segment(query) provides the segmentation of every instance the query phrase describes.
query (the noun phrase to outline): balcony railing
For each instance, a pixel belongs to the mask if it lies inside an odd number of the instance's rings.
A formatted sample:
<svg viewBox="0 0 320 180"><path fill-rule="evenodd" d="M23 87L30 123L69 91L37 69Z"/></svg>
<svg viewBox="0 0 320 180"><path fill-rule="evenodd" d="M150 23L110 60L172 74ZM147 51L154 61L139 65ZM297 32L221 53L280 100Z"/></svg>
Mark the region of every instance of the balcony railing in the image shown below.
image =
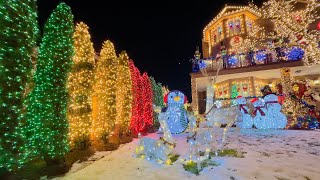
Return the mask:
<svg viewBox="0 0 320 180"><path fill-rule="evenodd" d="M288 50L284 49L279 49L281 50L273 51L265 51L263 50L245 54L246 53L240 54L234 54L221 56L223 57L218 60L219 61L220 69L228 69L244 67L256 66L257 65L270 64L280 62L289 61L287 56L288 52ZM218 66L218 61L214 58L210 58L208 59L204 59L199 61L204 61L202 63L208 71L213 71L217 70ZM291 59L289 60L298 60L302 59L298 57L299 58ZM201 67L201 63L199 63L200 69ZM196 72L198 71L193 71Z"/></svg>

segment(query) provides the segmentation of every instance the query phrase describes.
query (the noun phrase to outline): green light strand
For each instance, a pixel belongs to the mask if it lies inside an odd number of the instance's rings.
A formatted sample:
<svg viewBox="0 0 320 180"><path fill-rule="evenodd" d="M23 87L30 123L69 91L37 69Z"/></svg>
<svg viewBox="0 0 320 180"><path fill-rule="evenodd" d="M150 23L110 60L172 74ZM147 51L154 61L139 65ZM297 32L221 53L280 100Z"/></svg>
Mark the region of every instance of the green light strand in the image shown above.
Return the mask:
<svg viewBox="0 0 320 180"><path fill-rule="evenodd" d="M26 160L25 156L30 150L23 145L27 143L26 135L22 127L25 121L25 115L24 100L30 88L30 84L32 65L32 56L33 52L39 32L37 21L37 11L36 0L5 0L0 1L0 86L0 169L4 168L10 171L16 170L20 168L24 165Z"/></svg>
<svg viewBox="0 0 320 180"><path fill-rule="evenodd" d="M69 149L68 142L68 122L66 116L66 112L68 96L68 92L66 87L66 83L69 71L72 64L72 58L74 53L73 42L73 38L72 38L74 29L73 20L73 16L70 7L64 3L60 3L50 16L44 27L44 35L40 46L38 60L34 79L35 87L28 97L29 103L27 107L28 113L27 112L28 126L26 130L30 142L27 147L34 150L33 151L32 157L38 157L43 158L47 161L50 160L63 158L63 157Z"/></svg>

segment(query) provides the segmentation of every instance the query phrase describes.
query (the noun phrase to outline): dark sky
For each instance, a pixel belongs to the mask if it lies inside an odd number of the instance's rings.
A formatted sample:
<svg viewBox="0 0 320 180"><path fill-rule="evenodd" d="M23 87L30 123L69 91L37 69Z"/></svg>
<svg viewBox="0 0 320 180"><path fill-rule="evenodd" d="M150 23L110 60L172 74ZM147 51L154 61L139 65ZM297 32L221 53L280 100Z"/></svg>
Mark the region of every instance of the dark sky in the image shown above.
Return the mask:
<svg viewBox="0 0 320 180"><path fill-rule="evenodd" d="M96 52L100 53L101 45L106 39L110 39L115 45L117 53L126 50L129 56L135 63L141 72L147 72L149 76L153 76L157 81L168 86L170 90L179 89L188 96L188 100L191 101L191 87L190 80L191 64L189 61L193 56L196 46L201 46L202 30L211 20L215 16L222 10L225 4L232 5L243 5L247 4L248 0L205 0L201 1L189 0L181 1L173 0L169 1L165 0L153 0L145 2L113 0L64 0L72 9L75 18L75 22L83 21L90 27L90 31ZM43 24L49 16L52 11L61 1L57 0L38 0L38 6L40 26L43 30ZM263 0L256 0L255 3L259 3Z"/></svg>

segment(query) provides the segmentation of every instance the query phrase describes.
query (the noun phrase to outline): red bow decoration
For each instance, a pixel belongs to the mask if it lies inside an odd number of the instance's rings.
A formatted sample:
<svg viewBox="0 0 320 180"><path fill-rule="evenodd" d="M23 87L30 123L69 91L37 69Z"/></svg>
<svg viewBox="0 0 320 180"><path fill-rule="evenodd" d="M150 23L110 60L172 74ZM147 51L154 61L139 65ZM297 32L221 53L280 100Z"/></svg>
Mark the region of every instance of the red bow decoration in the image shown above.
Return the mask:
<svg viewBox="0 0 320 180"><path fill-rule="evenodd" d="M246 92L248 88L249 87L243 87L243 90Z"/></svg>
<svg viewBox="0 0 320 180"><path fill-rule="evenodd" d="M234 37L234 41L235 43L239 43L240 42L240 38L241 37L238 36Z"/></svg>
<svg viewBox="0 0 320 180"><path fill-rule="evenodd" d="M243 107L247 106L244 104L240 104L239 107L240 112L242 109L246 115L247 113L248 115L248 111Z"/></svg>
<svg viewBox="0 0 320 180"><path fill-rule="evenodd" d="M220 97L222 94L222 92L219 92Z"/></svg>
<svg viewBox="0 0 320 180"><path fill-rule="evenodd" d="M265 106L257 106L259 107L254 107L256 108L253 113L254 116L256 116L258 110L260 112L261 116L265 116L265 113L260 109L264 107Z"/></svg>
<svg viewBox="0 0 320 180"><path fill-rule="evenodd" d="M226 95L228 91L226 90L224 92Z"/></svg>

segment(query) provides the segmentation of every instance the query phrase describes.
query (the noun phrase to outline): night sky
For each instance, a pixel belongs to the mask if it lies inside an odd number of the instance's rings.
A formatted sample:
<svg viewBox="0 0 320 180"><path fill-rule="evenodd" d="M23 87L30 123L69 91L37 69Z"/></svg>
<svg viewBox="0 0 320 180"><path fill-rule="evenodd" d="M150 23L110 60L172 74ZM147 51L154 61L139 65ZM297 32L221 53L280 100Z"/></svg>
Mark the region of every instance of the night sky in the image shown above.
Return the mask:
<svg viewBox="0 0 320 180"><path fill-rule="evenodd" d="M147 72L149 76L153 76L156 81L168 86L170 90L180 90L188 96L188 100L191 101L191 86L189 73L191 72L191 63L188 61L192 58L197 46L201 48L202 30L223 8L225 4L232 5L246 5L248 0L233 0L179 1L172 0L168 1L164 0L158 1L141 2L140 4L136 1L124 2L126 1L108 0L64 0L70 6L75 17L75 22L83 21L88 25L94 45L95 51L99 54L103 41L109 39L114 43L117 53L126 50L129 56L135 63L141 72ZM40 26L42 30L44 23L51 13L61 1L57 0L38 0L38 7ZM261 3L261 1L256 0L255 3ZM113 4L104 5L109 3Z"/></svg>

